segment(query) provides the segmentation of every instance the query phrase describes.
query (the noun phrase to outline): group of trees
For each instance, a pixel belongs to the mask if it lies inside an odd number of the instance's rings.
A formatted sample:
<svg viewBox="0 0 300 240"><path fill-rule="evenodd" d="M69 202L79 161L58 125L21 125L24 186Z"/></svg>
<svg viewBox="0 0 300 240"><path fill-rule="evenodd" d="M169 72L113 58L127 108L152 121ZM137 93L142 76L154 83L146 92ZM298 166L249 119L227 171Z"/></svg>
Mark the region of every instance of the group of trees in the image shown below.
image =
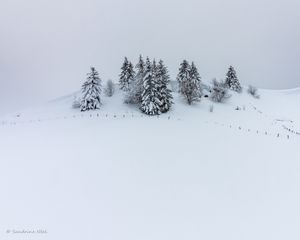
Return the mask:
<svg viewBox="0 0 300 240"><path fill-rule="evenodd" d="M193 61L191 65L186 60L182 60L184 61L180 65L179 72L177 78L178 83L179 87L179 91L184 97L189 105L196 101L200 101L203 94L203 85L201 82L201 78L199 74L198 70ZM215 78L212 82L212 86L209 88L210 94L210 99L215 102L221 102L225 100L231 96L228 93L228 89L235 91L239 93L243 90L238 79L236 73L235 69L230 65L225 82L221 81L217 81Z"/></svg>
<svg viewBox="0 0 300 240"><path fill-rule="evenodd" d="M138 105L141 111L149 115L156 115L168 112L173 104L172 99L173 99L171 89L170 91L169 86L170 78L168 74L168 70L161 59L157 64L155 60L151 61L148 56L145 63L141 55L134 71L133 64L125 58L121 71L119 83L120 87L126 94L125 103Z"/></svg>
<svg viewBox="0 0 300 240"><path fill-rule="evenodd" d="M198 70L193 61L191 65L185 59L180 65L179 72L177 78L178 83L179 87L179 93L180 93L184 96L187 101L187 102L190 106L194 101L199 101L202 95L201 78L199 74Z"/></svg>
<svg viewBox="0 0 300 240"><path fill-rule="evenodd" d="M172 99L172 92L170 88L170 79L167 68L161 59L158 63L154 60L152 61L147 57L145 62L141 55L138 62L135 67L126 57L122 66L119 81L119 87L125 94L125 103L137 105L142 112L149 115L156 115L168 112L173 104ZM203 86L199 72L193 61L190 65L186 59L180 65L179 72L177 76L178 87L178 91L186 100L189 105L200 100L203 94ZM82 92L81 99L76 101L73 106L79 107L82 111L86 111L100 108L101 104L102 82L95 68L91 66L91 71L87 74L87 78L82 87ZM216 102L221 102L230 97L228 93L228 89L241 93L242 89L234 68L230 65L225 82L221 81L213 80L212 86L209 87L210 99ZM111 97L114 93L114 84L110 79L107 83L104 91L107 96ZM254 90L250 92L255 95Z"/></svg>
<svg viewBox="0 0 300 240"><path fill-rule="evenodd" d="M226 80L224 81L217 81L215 78L212 82L212 86L210 89L211 94L210 95L210 99L215 102L222 102L231 97L231 96L228 92L229 89L236 92L240 93L242 92L242 88L238 79L236 73L235 69L231 66L230 66L226 76Z"/></svg>

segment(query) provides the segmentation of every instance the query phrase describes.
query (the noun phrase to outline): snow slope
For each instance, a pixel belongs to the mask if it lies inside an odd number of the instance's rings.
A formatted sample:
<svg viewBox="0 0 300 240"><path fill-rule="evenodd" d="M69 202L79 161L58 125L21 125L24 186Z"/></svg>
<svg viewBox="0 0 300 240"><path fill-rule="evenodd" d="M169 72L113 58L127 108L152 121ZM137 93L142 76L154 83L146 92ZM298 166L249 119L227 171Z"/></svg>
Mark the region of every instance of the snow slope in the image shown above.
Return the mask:
<svg viewBox="0 0 300 240"><path fill-rule="evenodd" d="M73 95L58 99L43 105L8 115L0 117L0 187L2 191L0 202L0 239L90 240L94 239L129 240L201 239L218 240L300 239L300 211L300 162L300 109L300 89L282 91L260 90L261 99L255 99L245 93L235 94L224 104L214 104L214 112L209 112L210 102L207 98L192 106L187 106L179 96L175 96L175 104L171 112L158 117L147 117L131 106L123 104L121 92L110 98L104 98L102 110L84 113L71 108ZM45 229L48 233L13 233L14 230L32 230ZM238 105L242 110L235 110Z"/></svg>

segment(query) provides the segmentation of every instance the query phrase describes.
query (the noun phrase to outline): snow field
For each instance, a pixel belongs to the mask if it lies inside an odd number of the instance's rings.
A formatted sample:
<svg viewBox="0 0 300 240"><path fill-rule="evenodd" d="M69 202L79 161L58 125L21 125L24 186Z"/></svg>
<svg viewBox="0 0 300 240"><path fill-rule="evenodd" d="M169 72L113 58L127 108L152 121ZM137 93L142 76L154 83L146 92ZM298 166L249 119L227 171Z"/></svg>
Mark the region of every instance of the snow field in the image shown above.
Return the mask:
<svg viewBox="0 0 300 240"><path fill-rule="evenodd" d="M76 239L147 240L183 239L232 240L299 239L300 211L300 176L299 150L300 136L283 129L283 124L297 131L300 127L300 115L296 107L299 102L300 95L294 92L290 94L274 91L261 91L261 100L253 99L245 93L233 96L226 104L214 104L214 112L209 112L210 101L205 99L189 108L177 94L172 112L158 117L149 117L141 114L138 109L122 104L122 96L118 92L111 98L103 98L102 110L84 113L70 108L73 97L62 98L44 105L2 117L0 123L6 120L6 124L0 124L0 186L1 190L0 211L0 240L21 239L53 240ZM6 229L46 229L48 234L22 235L6 234ZM236 111L236 106L240 106L242 110Z"/></svg>

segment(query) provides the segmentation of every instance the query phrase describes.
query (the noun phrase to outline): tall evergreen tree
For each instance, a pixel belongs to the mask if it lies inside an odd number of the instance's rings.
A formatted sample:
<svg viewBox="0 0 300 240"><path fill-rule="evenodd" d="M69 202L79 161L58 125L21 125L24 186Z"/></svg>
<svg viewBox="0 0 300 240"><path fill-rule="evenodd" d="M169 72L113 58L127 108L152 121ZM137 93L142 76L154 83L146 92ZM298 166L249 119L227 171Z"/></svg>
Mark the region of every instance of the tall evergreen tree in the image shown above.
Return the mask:
<svg viewBox="0 0 300 240"><path fill-rule="evenodd" d="M173 99L172 95L172 91L168 88L168 86L170 82L170 78L168 74L168 70L166 66L164 64L162 60L160 60L157 67L156 75L158 86L160 101L161 102L160 109L161 112L164 113L168 112L170 110L172 103L173 105L172 99Z"/></svg>
<svg viewBox="0 0 300 240"><path fill-rule="evenodd" d="M141 104L142 99L143 85L143 80L145 72L145 63L142 57L142 55L140 55L139 58L139 60L136 66L135 65L136 73L134 80L131 84L130 89L127 93L125 99L125 103L132 104Z"/></svg>
<svg viewBox="0 0 300 240"><path fill-rule="evenodd" d="M155 58L152 63L151 70L152 68L152 73L155 83L157 86L158 88L157 77L157 70L158 70Z"/></svg>
<svg viewBox="0 0 300 240"><path fill-rule="evenodd" d="M145 63L141 54L139 57L139 60L136 66L136 68L137 72L136 77L139 78L143 79L145 70Z"/></svg>
<svg viewBox="0 0 300 240"><path fill-rule="evenodd" d="M179 91L186 99L189 105L196 101L199 101L201 97L202 92L201 87L201 79L197 69L194 63L190 66L186 60L184 60L180 67L179 72L177 79L179 83Z"/></svg>
<svg viewBox="0 0 300 240"><path fill-rule="evenodd" d="M142 57L142 55L140 55L139 60L136 66L135 65L136 71L135 84L134 91L135 97L137 101L137 103L141 103L142 98L143 86L143 81L145 74L145 63Z"/></svg>
<svg viewBox="0 0 300 240"><path fill-rule="evenodd" d="M127 72L129 63L127 57L125 57L123 64L121 68L121 71L119 81L120 88L121 90L125 90L125 89L128 85L127 76Z"/></svg>
<svg viewBox="0 0 300 240"><path fill-rule="evenodd" d="M126 92L130 90L130 86L131 84L134 80L135 74L134 69L132 63L128 61L127 57L125 57L124 62L121 68L121 72L119 81L120 87L120 89L125 91Z"/></svg>
<svg viewBox="0 0 300 240"><path fill-rule="evenodd" d="M183 83L187 81L188 81L189 77L189 72L190 66L187 60L183 60L183 61L180 65L179 72L177 78L179 90L179 93L183 94L182 89L183 91Z"/></svg>
<svg viewBox="0 0 300 240"><path fill-rule="evenodd" d="M101 105L101 98L100 98L102 90L101 87L101 80L98 73L94 67L91 67L91 71L87 75L87 79L82 86L82 96L81 107L81 111L86 111L90 110L99 109Z"/></svg>
<svg viewBox="0 0 300 240"><path fill-rule="evenodd" d="M235 69L231 66L230 66L228 71L225 83L228 88L232 90L237 92L241 92L242 90L242 88L238 79L236 73Z"/></svg>
<svg viewBox="0 0 300 240"><path fill-rule="evenodd" d="M197 98L201 98L202 94L201 79L200 75L196 66L194 63L195 62L192 62L190 70L190 78L193 86L195 86L195 97Z"/></svg>
<svg viewBox="0 0 300 240"><path fill-rule="evenodd" d="M149 58L147 58L145 68L145 72L143 80L143 85L142 100L140 108L143 113L150 115L156 115L161 113L160 110L160 104L158 86L155 75L156 75L156 63L151 64Z"/></svg>

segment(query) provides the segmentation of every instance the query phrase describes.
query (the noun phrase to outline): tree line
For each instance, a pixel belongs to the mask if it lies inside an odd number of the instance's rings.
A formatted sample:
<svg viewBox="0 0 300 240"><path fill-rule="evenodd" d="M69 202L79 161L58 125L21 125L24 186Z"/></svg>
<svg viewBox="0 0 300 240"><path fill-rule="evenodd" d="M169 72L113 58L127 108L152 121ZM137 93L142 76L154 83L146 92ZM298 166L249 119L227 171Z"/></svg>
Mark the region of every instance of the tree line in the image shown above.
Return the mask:
<svg viewBox="0 0 300 240"><path fill-rule="evenodd" d="M124 103L136 105L142 112L148 115L157 115L168 112L171 108L173 101L172 91L170 87L170 77L167 68L162 60L150 60L148 56L145 61L140 54L138 62L135 66L125 57L124 61L121 68L118 85L120 89L124 92ZM203 96L203 89L206 88L210 93L209 97L212 101L221 102L231 96L227 93L229 89L240 93L242 89L235 70L231 65L228 71L225 82L221 81L213 80L212 86L206 86L202 84L201 77L194 62L190 63L184 59L179 68L179 72L177 76L178 91L190 106L194 102L200 101ZM83 111L98 109L101 107L102 81L96 69L92 66L90 71L87 75L87 80L82 84L81 97L75 105ZM110 79L104 91L108 96L112 96L114 92L114 84Z"/></svg>

